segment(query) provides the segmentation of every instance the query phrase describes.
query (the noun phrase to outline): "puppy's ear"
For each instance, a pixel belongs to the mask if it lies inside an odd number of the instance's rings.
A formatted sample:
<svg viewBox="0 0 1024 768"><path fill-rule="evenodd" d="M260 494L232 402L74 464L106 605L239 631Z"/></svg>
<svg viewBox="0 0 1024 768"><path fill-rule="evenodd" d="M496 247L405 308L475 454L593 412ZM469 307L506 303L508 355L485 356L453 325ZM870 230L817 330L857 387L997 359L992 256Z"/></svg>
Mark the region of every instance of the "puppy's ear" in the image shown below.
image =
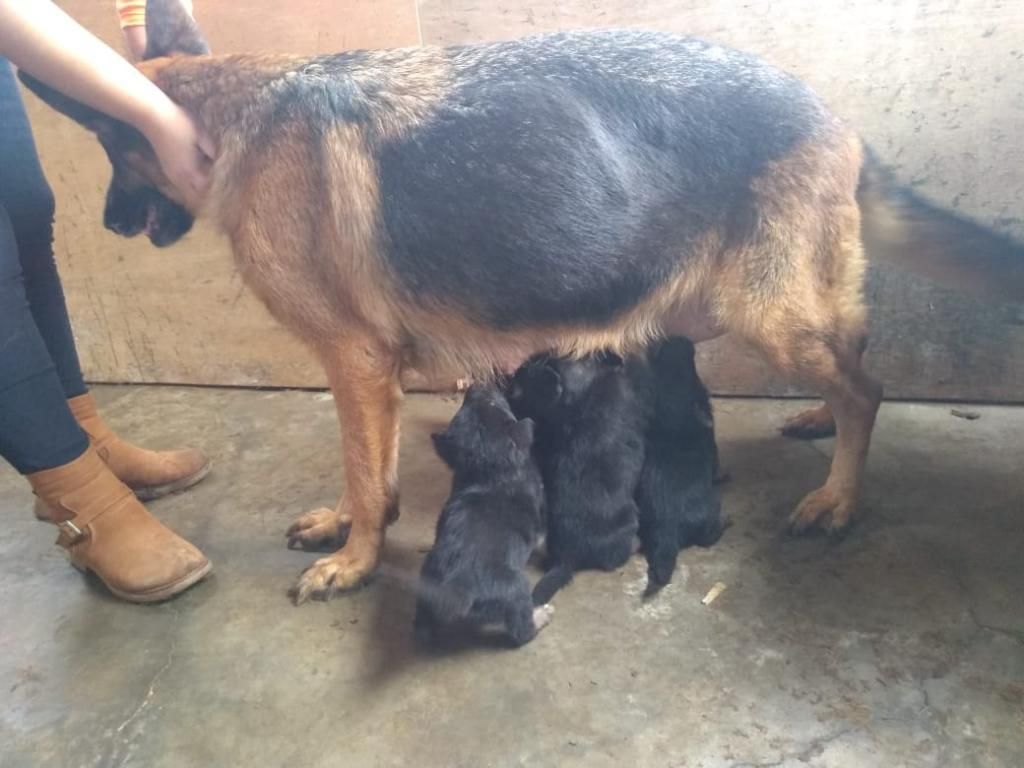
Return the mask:
<svg viewBox="0 0 1024 768"><path fill-rule="evenodd" d="M647 362L652 365L656 363L660 355L660 353L665 343L664 340L659 339L650 344L646 349L645 357Z"/></svg>
<svg viewBox="0 0 1024 768"><path fill-rule="evenodd" d="M180 0L147 0L146 9L146 28L147 44L143 59L145 60L177 54L186 55L202 55L210 53L209 47L195 22L185 9Z"/></svg>
<svg viewBox="0 0 1024 768"><path fill-rule="evenodd" d="M530 418L524 418L524 419L511 423L509 427L509 435L517 448L528 452L533 444L535 427L534 421Z"/></svg>
<svg viewBox="0 0 1024 768"><path fill-rule="evenodd" d="M456 447L455 442L448 432L433 433L431 436L435 451L440 458L450 467L454 466L456 454Z"/></svg>
<svg viewBox="0 0 1024 768"><path fill-rule="evenodd" d="M615 352L610 350L604 350L598 357L599 361L605 365L612 368L622 368L624 365L624 360L622 356Z"/></svg>
<svg viewBox="0 0 1024 768"><path fill-rule="evenodd" d="M518 401L523 397L524 391L521 383L515 379L511 379L505 390L505 394L508 401Z"/></svg>
<svg viewBox="0 0 1024 768"><path fill-rule="evenodd" d="M551 367L544 366L538 368L535 372L533 385L539 402L547 406L553 406L557 404L563 395L563 387L560 374Z"/></svg>
<svg viewBox="0 0 1024 768"><path fill-rule="evenodd" d="M488 394L488 389L480 384L472 383L466 390L464 394L463 402L466 403L485 401Z"/></svg>
<svg viewBox="0 0 1024 768"><path fill-rule="evenodd" d="M516 423L515 417L503 408L499 408L488 403L482 406L476 411L481 423L488 434L497 438L508 432L509 428Z"/></svg>
<svg viewBox="0 0 1024 768"><path fill-rule="evenodd" d="M87 129L101 136L113 134L118 121L111 117L65 95L22 70L18 70L18 76L21 82L33 93L52 108L70 118Z"/></svg>
<svg viewBox="0 0 1024 768"><path fill-rule="evenodd" d="M705 408L698 402L694 404L694 413L696 422L701 426L708 429L713 429L714 425L713 421L713 417L710 411Z"/></svg>

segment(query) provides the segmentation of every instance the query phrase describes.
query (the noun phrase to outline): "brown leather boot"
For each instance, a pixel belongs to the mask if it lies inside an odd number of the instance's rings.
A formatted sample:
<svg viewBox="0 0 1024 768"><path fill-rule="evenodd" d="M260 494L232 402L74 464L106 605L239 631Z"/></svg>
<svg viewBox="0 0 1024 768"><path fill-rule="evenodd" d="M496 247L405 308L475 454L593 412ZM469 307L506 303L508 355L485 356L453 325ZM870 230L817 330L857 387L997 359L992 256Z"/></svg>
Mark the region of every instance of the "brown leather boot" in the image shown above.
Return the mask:
<svg viewBox="0 0 1024 768"><path fill-rule="evenodd" d="M89 447L82 456L63 466L29 475L28 479L37 495L53 513L52 521L61 529L56 544L68 550L72 564L79 569L93 572L117 596L130 602L152 602L166 599L183 591L203 578L211 571L212 565L198 549L166 527L149 513L128 487L116 477L94 448Z"/></svg>
<svg viewBox="0 0 1024 768"><path fill-rule="evenodd" d="M69 407L79 424L88 435L93 446L117 477L134 491L137 497L144 501L154 499L172 492L183 490L197 483L206 476L212 466L209 460L199 449L190 449L170 451L152 451L141 448L123 440L112 431L100 417L91 394L87 393L68 400Z"/></svg>
<svg viewBox="0 0 1024 768"><path fill-rule="evenodd" d="M91 444L117 477L132 489L140 500L146 501L189 488L204 478L211 469L211 461L198 449L167 451L153 451L144 449L122 440L101 419L91 394L87 393L67 401L74 416L89 438ZM38 499L33 510L37 518L44 521L51 521L51 511Z"/></svg>

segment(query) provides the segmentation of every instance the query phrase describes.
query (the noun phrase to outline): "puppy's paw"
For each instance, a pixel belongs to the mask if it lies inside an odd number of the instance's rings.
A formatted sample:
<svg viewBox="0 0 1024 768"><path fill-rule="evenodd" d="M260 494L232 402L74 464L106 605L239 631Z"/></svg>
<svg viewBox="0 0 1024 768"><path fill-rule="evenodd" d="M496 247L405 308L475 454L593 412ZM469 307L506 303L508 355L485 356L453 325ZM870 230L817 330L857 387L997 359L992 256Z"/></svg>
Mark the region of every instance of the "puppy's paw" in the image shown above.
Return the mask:
<svg viewBox="0 0 1024 768"><path fill-rule="evenodd" d="M326 548L337 549L345 543L352 521L350 516L339 514L335 509L319 508L303 515L286 530L287 544L290 549L318 550Z"/></svg>
<svg viewBox="0 0 1024 768"><path fill-rule="evenodd" d="M551 621L555 610L553 605L549 604L536 607L533 611L533 621L535 629L538 632L548 625Z"/></svg>
<svg viewBox="0 0 1024 768"><path fill-rule="evenodd" d="M825 404L815 408L804 411L788 419L779 430L783 435L797 439L809 440L834 436L836 432L835 421L829 408Z"/></svg>
<svg viewBox="0 0 1024 768"><path fill-rule="evenodd" d="M855 502L853 498L835 491L825 486L810 493L800 503L790 518L789 525L791 533L798 535L806 532L812 528L819 528L831 535L842 533L848 526L855 510Z"/></svg>
<svg viewBox="0 0 1024 768"><path fill-rule="evenodd" d="M360 585L373 571L377 564L376 556L351 553L346 548L328 557L321 558L301 574L298 581L290 593L296 605L302 604L311 597L317 599L328 600L338 592L348 590Z"/></svg>

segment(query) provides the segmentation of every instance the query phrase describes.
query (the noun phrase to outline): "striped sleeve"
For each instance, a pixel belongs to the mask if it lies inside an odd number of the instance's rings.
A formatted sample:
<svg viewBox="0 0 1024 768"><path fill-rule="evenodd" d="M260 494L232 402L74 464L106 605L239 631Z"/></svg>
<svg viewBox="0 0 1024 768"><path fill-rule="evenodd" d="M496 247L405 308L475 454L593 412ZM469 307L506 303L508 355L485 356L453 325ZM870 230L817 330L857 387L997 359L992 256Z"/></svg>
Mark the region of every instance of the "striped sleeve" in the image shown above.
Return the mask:
<svg viewBox="0 0 1024 768"><path fill-rule="evenodd" d="M146 0L116 0L116 7L122 29L134 26L145 26Z"/></svg>

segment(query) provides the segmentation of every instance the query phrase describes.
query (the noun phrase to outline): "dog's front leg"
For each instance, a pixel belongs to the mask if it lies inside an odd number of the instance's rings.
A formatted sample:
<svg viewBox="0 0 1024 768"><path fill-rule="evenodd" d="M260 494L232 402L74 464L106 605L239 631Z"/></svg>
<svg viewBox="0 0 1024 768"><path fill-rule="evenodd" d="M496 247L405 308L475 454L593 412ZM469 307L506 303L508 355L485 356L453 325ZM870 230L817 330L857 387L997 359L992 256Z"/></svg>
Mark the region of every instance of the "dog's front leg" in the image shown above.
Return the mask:
<svg viewBox="0 0 1024 768"><path fill-rule="evenodd" d="M373 571L378 562L387 524L398 517L397 471L400 397L398 353L368 336L353 336L321 348L321 354L335 402L341 427L345 478L344 492L336 510L320 509L302 516L288 531L289 546L315 547L344 540L344 546L333 554L317 561L301 575L293 591L296 602L301 603L310 597L327 599L337 591L356 586Z"/></svg>

